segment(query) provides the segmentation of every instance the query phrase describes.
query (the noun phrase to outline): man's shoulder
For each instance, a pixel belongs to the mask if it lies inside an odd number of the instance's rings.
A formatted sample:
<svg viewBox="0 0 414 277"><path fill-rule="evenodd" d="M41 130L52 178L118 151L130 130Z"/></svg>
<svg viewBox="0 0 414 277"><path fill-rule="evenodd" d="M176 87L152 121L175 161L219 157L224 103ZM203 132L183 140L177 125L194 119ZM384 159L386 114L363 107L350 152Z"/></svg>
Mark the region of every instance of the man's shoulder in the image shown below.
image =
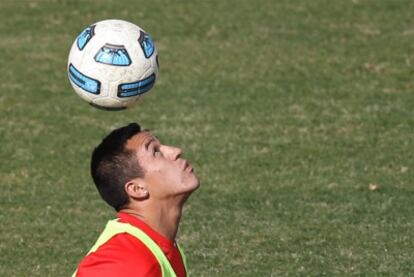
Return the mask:
<svg viewBox="0 0 414 277"><path fill-rule="evenodd" d="M79 265L78 276L161 276L161 271L157 260L150 250L139 240L133 236L126 233L122 233L114 236L94 252L84 258Z"/></svg>

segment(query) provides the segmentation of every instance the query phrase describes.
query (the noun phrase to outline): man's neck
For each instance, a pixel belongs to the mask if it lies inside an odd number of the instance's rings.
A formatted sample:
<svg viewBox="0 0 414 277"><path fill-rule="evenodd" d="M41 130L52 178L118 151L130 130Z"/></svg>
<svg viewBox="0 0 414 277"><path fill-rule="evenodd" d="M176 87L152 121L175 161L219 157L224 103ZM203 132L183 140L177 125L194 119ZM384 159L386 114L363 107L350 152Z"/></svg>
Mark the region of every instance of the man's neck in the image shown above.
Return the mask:
<svg viewBox="0 0 414 277"><path fill-rule="evenodd" d="M137 205L120 210L122 212L130 214L140 219L154 230L174 243L178 229L182 211L182 205L173 204L166 202L158 202L154 206L150 201L144 205L137 206Z"/></svg>

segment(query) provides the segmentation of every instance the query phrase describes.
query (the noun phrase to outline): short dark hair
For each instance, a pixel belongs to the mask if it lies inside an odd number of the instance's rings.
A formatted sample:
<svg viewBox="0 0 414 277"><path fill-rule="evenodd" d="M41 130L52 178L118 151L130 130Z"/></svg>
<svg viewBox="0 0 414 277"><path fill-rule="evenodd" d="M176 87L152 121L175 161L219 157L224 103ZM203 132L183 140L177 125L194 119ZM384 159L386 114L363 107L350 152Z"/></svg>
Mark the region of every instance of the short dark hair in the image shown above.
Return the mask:
<svg viewBox="0 0 414 277"><path fill-rule="evenodd" d="M102 140L102 142L93 150L91 161L91 174L95 184L102 198L117 211L130 202L124 188L125 183L132 179L143 176L144 173L138 162L138 160L134 152L126 148L127 141L133 136L141 131L141 127L135 122L114 130Z"/></svg>

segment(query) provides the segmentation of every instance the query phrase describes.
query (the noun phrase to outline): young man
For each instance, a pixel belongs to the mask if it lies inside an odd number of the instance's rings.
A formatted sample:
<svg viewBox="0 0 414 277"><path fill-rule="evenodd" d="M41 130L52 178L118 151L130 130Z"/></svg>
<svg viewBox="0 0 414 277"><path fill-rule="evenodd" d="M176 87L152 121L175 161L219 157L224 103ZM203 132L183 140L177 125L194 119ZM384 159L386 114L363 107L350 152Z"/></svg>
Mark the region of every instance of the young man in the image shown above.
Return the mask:
<svg viewBox="0 0 414 277"><path fill-rule="evenodd" d="M79 277L154 276L187 276L185 257L175 240L181 216L183 205L192 192L198 188L199 181L190 164L181 157L182 152L180 148L164 145L149 131L142 131L139 125L134 122L110 133L95 149L92 155L91 172L93 179L102 198L118 212L116 220L109 221L103 233L87 255L80 263L74 275Z"/></svg>

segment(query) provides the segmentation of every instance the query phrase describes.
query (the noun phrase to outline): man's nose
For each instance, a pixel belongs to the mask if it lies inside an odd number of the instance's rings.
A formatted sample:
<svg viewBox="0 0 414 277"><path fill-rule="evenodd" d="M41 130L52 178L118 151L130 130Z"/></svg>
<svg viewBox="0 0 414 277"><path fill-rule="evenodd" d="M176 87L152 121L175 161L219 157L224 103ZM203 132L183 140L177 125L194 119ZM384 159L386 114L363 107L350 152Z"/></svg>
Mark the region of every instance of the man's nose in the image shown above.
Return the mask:
<svg viewBox="0 0 414 277"><path fill-rule="evenodd" d="M182 149L177 147L170 146L164 145L163 144L160 148L161 152L170 159L172 160L176 160L176 159L180 158L180 157L182 153Z"/></svg>

